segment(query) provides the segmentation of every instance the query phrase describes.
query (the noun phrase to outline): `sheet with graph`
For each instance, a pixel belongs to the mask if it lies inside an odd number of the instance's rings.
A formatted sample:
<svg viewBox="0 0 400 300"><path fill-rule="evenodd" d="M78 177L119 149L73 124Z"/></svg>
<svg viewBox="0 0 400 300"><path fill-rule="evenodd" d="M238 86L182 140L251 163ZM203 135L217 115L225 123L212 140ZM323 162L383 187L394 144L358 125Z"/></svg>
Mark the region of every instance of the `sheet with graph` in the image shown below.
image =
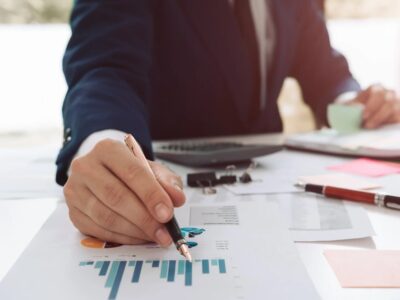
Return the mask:
<svg viewBox="0 0 400 300"><path fill-rule="evenodd" d="M59 206L0 285L0 299L253 299L288 299L302 295L302 299L319 299L315 290L289 236L288 231L281 222L277 205L272 203L258 202L243 203L235 202L213 203L205 201L204 205L190 204L177 211L176 215L193 246L191 250L194 259L193 263L185 262L173 247L163 249L154 244L127 246L104 242L80 234L69 221L67 208L63 203Z"/></svg>

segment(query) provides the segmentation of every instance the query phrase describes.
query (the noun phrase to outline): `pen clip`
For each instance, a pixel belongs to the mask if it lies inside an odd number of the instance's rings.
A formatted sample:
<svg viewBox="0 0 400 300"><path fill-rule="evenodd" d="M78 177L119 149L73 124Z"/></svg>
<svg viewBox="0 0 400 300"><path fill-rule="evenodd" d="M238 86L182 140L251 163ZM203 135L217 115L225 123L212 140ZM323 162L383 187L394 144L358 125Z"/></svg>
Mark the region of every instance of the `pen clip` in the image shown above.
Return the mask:
<svg viewBox="0 0 400 300"><path fill-rule="evenodd" d="M396 210L400 210L400 197L392 196L385 196L384 201L384 206L388 208Z"/></svg>

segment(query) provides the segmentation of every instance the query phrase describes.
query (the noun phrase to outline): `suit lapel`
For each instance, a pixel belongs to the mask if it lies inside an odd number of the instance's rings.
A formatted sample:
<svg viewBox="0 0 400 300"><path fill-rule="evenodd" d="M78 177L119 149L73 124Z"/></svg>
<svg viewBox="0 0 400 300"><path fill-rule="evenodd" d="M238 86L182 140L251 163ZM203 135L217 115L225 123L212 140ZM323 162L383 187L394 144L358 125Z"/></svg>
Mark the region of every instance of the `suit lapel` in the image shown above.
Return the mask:
<svg viewBox="0 0 400 300"><path fill-rule="evenodd" d="M190 20L194 28L204 43L206 50L210 52L224 77L241 119L245 126L248 122L248 118L250 111L252 90L252 75L250 61L248 55L241 39L239 29L229 6L228 0L182 0L182 7Z"/></svg>

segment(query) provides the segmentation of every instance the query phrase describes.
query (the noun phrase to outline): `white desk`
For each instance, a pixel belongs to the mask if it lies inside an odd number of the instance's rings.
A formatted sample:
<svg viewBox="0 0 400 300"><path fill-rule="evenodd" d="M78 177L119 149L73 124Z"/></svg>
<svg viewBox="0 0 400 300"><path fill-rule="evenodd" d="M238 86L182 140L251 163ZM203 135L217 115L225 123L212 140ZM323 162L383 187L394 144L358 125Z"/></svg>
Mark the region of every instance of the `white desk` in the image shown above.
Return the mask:
<svg viewBox="0 0 400 300"><path fill-rule="evenodd" d="M376 232L376 236L370 238L337 242L309 243L296 243L300 255L322 299L400 299L400 289L342 289L322 253L324 249L343 248L384 249L400 249L400 236L397 230L400 226L400 212L384 209L380 209L373 206L363 205L367 210L373 226ZM0 200L0 233L2 237L0 257L0 281L23 250L28 244L55 207L57 199L35 199L33 200ZM345 161L345 158L341 158L290 151L284 151L279 153L258 159L261 168L267 170L290 170L291 176L319 174L326 172L326 166ZM283 137L279 135L259 135L235 139L248 142L274 142L281 141ZM382 177L378 179L381 184L393 191L400 192L400 175ZM181 174L188 169L174 165L170 166Z"/></svg>

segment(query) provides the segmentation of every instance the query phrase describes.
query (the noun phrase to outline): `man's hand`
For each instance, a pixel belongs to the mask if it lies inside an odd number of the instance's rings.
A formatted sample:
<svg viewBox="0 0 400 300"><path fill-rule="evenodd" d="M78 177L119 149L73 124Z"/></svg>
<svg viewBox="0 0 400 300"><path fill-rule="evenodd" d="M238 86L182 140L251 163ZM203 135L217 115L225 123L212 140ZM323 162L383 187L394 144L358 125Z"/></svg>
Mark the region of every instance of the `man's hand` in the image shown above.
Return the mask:
<svg viewBox="0 0 400 300"><path fill-rule="evenodd" d="M373 129L383 125L400 122L400 98L394 91L386 89L379 85L372 85L367 89L360 92L356 98L349 103L360 103L365 106L363 114L363 127L369 129Z"/></svg>
<svg viewBox="0 0 400 300"><path fill-rule="evenodd" d="M64 187L64 193L69 210L70 217L74 225L84 234L96 237L102 240L125 244L136 244L153 241L163 246L168 246L172 241L163 224L173 217L173 206L181 206L186 201L182 190L183 184L181 178L162 165L154 162L150 162L153 175L144 163L131 154L128 148L121 142L110 140L103 140L97 144L91 152L84 156L74 159L71 165L71 172L68 180Z"/></svg>

